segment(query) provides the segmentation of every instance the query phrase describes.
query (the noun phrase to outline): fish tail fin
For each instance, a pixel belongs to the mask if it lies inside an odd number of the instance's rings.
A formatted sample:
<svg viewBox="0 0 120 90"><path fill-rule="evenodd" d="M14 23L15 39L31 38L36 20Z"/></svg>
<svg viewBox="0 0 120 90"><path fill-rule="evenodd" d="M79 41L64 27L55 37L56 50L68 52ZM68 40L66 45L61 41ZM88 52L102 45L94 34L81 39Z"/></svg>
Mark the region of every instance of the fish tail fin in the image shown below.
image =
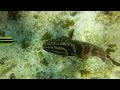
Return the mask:
<svg viewBox="0 0 120 90"><path fill-rule="evenodd" d="M120 63L117 62L108 55L107 54L107 58L109 58L112 62L114 65L119 66L120 66Z"/></svg>

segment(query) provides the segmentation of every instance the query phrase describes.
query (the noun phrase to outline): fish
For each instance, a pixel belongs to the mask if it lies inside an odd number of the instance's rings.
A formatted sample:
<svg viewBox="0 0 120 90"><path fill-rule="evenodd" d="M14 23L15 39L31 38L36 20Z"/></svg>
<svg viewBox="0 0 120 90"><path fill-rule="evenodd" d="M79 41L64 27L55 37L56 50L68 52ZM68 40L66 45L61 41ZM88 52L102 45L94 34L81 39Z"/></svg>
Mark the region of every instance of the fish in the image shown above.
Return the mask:
<svg viewBox="0 0 120 90"><path fill-rule="evenodd" d="M13 43L15 41L11 38L13 37L2 36L1 38L0 36L0 46L9 45Z"/></svg>
<svg viewBox="0 0 120 90"><path fill-rule="evenodd" d="M87 42L80 41L76 40L73 40L66 36L64 36L54 39L48 40L43 43L43 49L48 52L60 55L67 56L75 56L82 59L82 60L86 60L87 59L91 56L96 56L102 59L102 61L105 61L106 59L110 59L114 65L120 66L120 63L116 62L115 60L111 58L109 54L107 53L107 49L106 51L104 50L100 47Z"/></svg>

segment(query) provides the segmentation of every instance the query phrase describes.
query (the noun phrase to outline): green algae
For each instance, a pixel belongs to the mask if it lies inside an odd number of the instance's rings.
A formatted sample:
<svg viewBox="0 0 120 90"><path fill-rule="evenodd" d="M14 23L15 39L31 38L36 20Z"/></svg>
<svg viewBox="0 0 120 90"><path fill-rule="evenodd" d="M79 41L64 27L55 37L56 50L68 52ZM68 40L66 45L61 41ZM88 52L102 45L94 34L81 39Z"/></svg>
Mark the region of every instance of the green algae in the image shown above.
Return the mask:
<svg viewBox="0 0 120 90"><path fill-rule="evenodd" d="M114 43L112 44L108 44L108 47L113 48L118 46Z"/></svg>
<svg viewBox="0 0 120 90"><path fill-rule="evenodd" d="M39 79L49 79L51 75L46 73L47 72L42 71L41 72L37 72L36 74L36 78Z"/></svg>
<svg viewBox="0 0 120 90"><path fill-rule="evenodd" d="M47 40L51 39L52 35L48 32L47 32L42 36L41 41L46 40Z"/></svg>
<svg viewBox="0 0 120 90"><path fill-rule="evenodd" d="M71 64L69 65L67 65L67 62L63 64L66 64L64 68L59 72L60 77L64 79L73 79L82 78L81 75L81 74L80 70L84 70L85 68L85 63L87 62L82 61L84 62L82 62L78 60L79 61L73 61L75 60L72 61L71 59Z"/></svg>
<svg viewBox="0 0 120 90"><path fill-rule="evenodd" d="M4 57L0 59L0 64L4 65L5 63L8 59L8 57Z"/></svg>
<svg viewBox="0 0 120 90"><path fill-rule="evenodd" d="M107 14L104 14L100 12L101 13L97 14L96 18L94 19L99 22L99 21L103 23L105 25L111 25L116 23L120 23L120 12L118 11L109 11L109 14L107 11Z"/></svg>
<svg viewBox="0 0 120 90"><path fill-rule="evenodd" d="M24 65L25 66L23 67L28 69L32 67L33 66L29 64L31 63L28 63Z"/></svg>
<svg viewBox="0 0 120 90"><path fill-rule="evenodd" d="M51 21L55 28L60 28L66 30L71 29L75 24L75 20L73 20L73 19L62 16L57 17L59 16L54 17L57 19ZM62 19L62 17L63 17L63 18Z"/></svg>
<svg viewBox="0 0 120 90"><path fill-rule="evenodd" d="M9 72L16 67L16 64L11 64L13 65L7 66L8 65L0 66L0 76L4 76L5 74Z"/></svg>
<svg viewBox="0 0 120 90"><path fill-rule="evenodd" d="M49 62L45 59L44 58L39 62L42 64L47 67L48 67Z"/></svg>
<svg viewBox="0 0 120 90"><path fill-rule="evenodd" d="M36 56L41 57L43 57L43 53L39 50L36 54Z"/></svg>
<svg viewBox="0 0 120 90"><path fill-rule="evenodd" d="M0 30L0 36L5 36L5 31Z"/></svg>
<svg viewBox="0 0 120 90"><path fill-rule="evenodd" d="M38 19L39 17L36 13L35 15L34 13L33 18Z"/></svg>
<svg viewBox="0 0 120 90"><path fill-rule="evenodd" d="M80 70L81 76L82 77L86 76L91 74L91 72L85 69L84 70Z"/></svg>
<svg viewBox="0 0 120 90"><path fill-rule="evenodd" d="M67 20L63 21L62 27L66 29L68 29L72 26L74 26L75 22L74 20L66 19Z"/></svg>
<svg viewBox="0 0 120 90"><path fill-rule="evenodd" d="M114 49L118 46L114 43L112 44L108 44L107 46L107 50L106 51L108 54L109 56L111 52L115 52L116 50Z"/></svg>
<svg viewBox="0 0 120 90"><path fill-rule="evenodd" d="M110 54L110 52L114 52L117 51L111 48L107 48L107 53Z"/></svg>
<svg viewBox="0 0 120 90"><path fill-rule="evenodd" d="M17 79L17 78L14 73L11 73L10 75L10 79Z"/></svg>
<svg viewBox="0 0 120 90"><path fill-rule="evenodd" d="M103 11L104 16L105 15L107 15L111 12L107 11Z"/></svg>
<svg viewBox="0 0 120 90"><path fill-rule="evenodd" d="M72 11L74 12L70 12L71 17L72 16L74 16L79 12L77 11Z"/></svg>
<svg viewBox="0 0 120 90"><path fill-rule="evenodd" d="M21 14L20 11L8 11L7 18L9 20L17 20L21 18Z"/></svg>
<svg viewBox="0 0 120 90"><path fill-rule="evenodd" d="M30 43L24 40L22 42L21 40L21 45L22 49L27 49L30 45Z"/></svg>

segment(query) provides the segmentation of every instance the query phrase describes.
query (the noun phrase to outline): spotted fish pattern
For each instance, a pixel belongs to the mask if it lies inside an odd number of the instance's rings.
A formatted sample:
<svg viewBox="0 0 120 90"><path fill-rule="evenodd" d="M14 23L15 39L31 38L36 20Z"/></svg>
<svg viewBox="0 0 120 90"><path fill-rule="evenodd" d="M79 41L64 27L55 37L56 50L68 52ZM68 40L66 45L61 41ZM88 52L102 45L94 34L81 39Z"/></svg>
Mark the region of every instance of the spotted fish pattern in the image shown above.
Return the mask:
<svg viewBox="0 0 120 90"><path fill-rule="evenodd" d="M109 59L113 62L112 63L118 66L120 66L120 63L117 62L110 57L102 48L87 42L83 42L75 40L71 40L71 39L65 36L63 36L59 38L46 41L43 45L43 49L48 52L54 53L59 55L72 56L76 56L84 60L89 58L91 56L96 56L100 58L104 61L108 58Z"/></svg>

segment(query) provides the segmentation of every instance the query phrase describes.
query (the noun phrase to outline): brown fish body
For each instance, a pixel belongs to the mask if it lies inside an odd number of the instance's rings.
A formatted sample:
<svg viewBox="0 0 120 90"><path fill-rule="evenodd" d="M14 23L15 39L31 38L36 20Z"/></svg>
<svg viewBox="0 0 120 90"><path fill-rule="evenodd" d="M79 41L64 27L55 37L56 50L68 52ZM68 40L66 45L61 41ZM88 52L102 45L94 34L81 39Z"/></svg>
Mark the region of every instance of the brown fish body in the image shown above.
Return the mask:
<svg viewBox="0 0 120 90"><path fill-rule="evenodd" d="M43 44L43 49L47 51L48 52L54 53L60 55L72 56L76 56L83 59L83 60L87 59L91 56L96 56L102 59L102 61L105 61L107 58L111 60L113 64L118 65L116 66L120 66L120 63L117 62L110 57L106 52L107 51L105 51L101 48L97 46L87 42L83 42L74 40L72 40L69 38L64 36L56 39L50 40L49 40Z"/></svg>
<svg viewBox="0 0 120 90"><path fill-rule="evenodd" d="M76 55L81 58L83 59L87 59L88 58L91 56L96 56L100 57L103 61L106 59L106 52L101 48L97 46L90 43L78 41L74 41L74 40L71 42L75 44L77 49L75 50L77 50Z"/></svg>

